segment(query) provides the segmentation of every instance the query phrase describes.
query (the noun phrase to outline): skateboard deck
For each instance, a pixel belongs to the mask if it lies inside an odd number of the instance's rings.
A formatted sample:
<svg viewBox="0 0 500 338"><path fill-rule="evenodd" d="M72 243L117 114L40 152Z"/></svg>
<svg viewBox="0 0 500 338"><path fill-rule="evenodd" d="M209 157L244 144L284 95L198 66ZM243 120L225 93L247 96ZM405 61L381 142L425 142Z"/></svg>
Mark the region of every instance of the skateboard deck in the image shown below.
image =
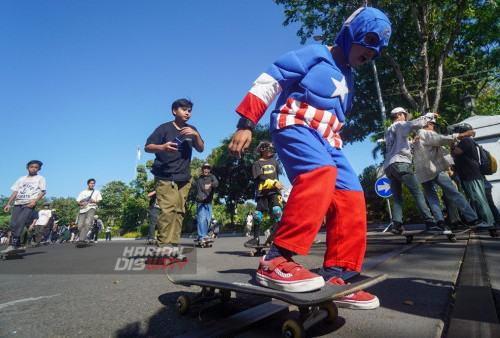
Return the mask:
<svg viewBox="0 0 500 338"><path fill-rule="evenodd" d="M255 249L255 251L250 251L249 254L252 257L258 255L265 255L266 253L266 249L268 249L270 248L270 244L262 244L264 245L252 246L247 246L244 248Z"/></svg>
<svg viewBox="0 0 500 338"><path fill-rule="evenodd" d="M193 274L167 274L168 279L174 284L178 284L187 286L196 285L202 287L212 288L254 295L263 296L279 299L296 306L310 306L322 304L342 297L346 295L372 286L386 279L387 275L384 274L368 278L362 281L347 285L333 285L327 284L322 288L314 291L308 292L293 293L272 289L259 285L253 276L246 273L236 273L238 272L222 273L215 272L203 273Z"/></svg>
<svg viewBox="0 0 500 338"><path fill-rule="evenodd" d="M415 235L423 234L431 236L432 235L443 235L447 236L448 240L451 242L456 242L457 240L456 236L471 231L471 228L460 229L458 230L452 230L450 234L450 232L444 233L446 232L428 232L424 229L413 229L405 230L400 234L395 234L391 232L392 228L392 221L382 232L388 232L393 235L400 236L405 236L407 244L411 244L413 241Z"/></svg>
<svg viewBox="0 0 500 338"><path fill-rule="evenodd" d="M435 235L443 235L447 236L448 240L451 242L456 242L457 240L456 236L462 234L467 233L471 230L468 228L469 229L454 230L450 232L428 232L425 230L416 230L404 231L401 235L406 237L407 243L408 244L412 243L414 235L422 233L422 234Z"/></svg>
<svg viewBox="0 0 500 338"><path fill-rule="evenodd" d="M468 229L471 231L476 232L488 231L489 232L491 237L499 237L498 230L500 230L500 228L494 226L488 227L480 227L472 226Z"/></svg>
<svg viewBox="0 0 500 338"><path fill-rule="evenodd" d="M203 248L212 247L214 242L214 240L212 239L200 241L200 240L195 239L194 242L197 247Z"/></svg>
<svg viewBox="0 0 500 338"><path fill-rule="evenodd" d="M291 318L285 321L282 327L283 336L295 337L304 336L305 330L320 321L334 322L339 311L333 301L346 295L369 287L379 283L388 277L384 274L380 275L347 285L326 285L320 289L309 292L293 293L268 288L258 284L254 274L231 272L208 272L199 267L197 274L167 274L169 281L174 284L188 286L198 286L202 288L201 292L195 296L189 298L183 295L178 298L176 304L179 314L185 314L191 305L219 299L226 303L231 297L231 292L274 298L299 307L301 319Z"/></svg>
<svg viewBox="0 0 500 338"><path fill-rule="evenodd" d="M1 259L4 260L16 258L22 258L24 253L25 253L25 250L21 249L19 249L6 253L0 253Z"/></svg>
<svg viewBox="0 0 500 338"><path fill-rule="evenodd" d="M90 243L84 242L78 242L76 243L75 244L75 248L84 248L90 246Z"/></svg>

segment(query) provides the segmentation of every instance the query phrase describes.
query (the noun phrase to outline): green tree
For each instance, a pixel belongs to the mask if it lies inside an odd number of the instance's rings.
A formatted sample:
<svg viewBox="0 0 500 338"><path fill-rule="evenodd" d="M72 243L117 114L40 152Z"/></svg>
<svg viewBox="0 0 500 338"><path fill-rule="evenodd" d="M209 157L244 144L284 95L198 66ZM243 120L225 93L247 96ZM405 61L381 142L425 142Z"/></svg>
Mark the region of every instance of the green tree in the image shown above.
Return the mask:
<svg viewBox="0 0 500 338"><path fill-rule="evenodd" d="M136 230L141 231L143 226L147 225L147 210L149 202L147 196L150 190L151 183L148 181L147 166L142 165L138 165L136 169L136 177L130 184L130 188L128 191L128 195L123 198L121 221L121 228L127 232Z"/></svg>
<svg viewBox="0 0 500 338"><path fill-rule="evenodd" d="M51 197L51 208L56 210L57 219L59 220L59 225L69 225L73 222L75 222L79 211L79 207L74 198L61 198Z"/></svg>
<svg viewBox="0 0 500 338"><path fill-rule="evenodd" d="M231 140L232 136L223 140L222 145L212 150L209 158L212 165L212 172L219 180L215 202L224 204L228 215L229 215L231 224L235 224L235 210L239 204L243 204L248 200L254 199L255 195L255 186L252 175L252 168L253 162L257 160L258 156L255 152L257 145L263 140L270 140L269 129L269 125L258 125L253 134L253 138L249 148L241 159L231 156L228 151L228 146Z"/></svg>
<svg viewBox="0 0 500 338"><path fill-rule="evenodd" d="M101 189L101 193L103 198L99 205L99 212L103 220L109 223L112 227L117 226L122 226L123 218L124 203L129 197L131 193L131 188L121 181L110 181Z"/></svg>
<svg viewBox="0 0 500 338"><path fill-rule="evenodd" d="M392 23L393 32L389 47L377 62L378 75L383 95L384 102L387 107L406 106L418 116L430 109L441 114L443 123L452 124L468 116L461 99L468 93L476 95L478 103L488 102L475 108L476 114L499 114L498 66L500 59L499 41L500 35L500 7L495 1L449 0L430 0L408 1L380 0L367 3L386 12ZM364 5L366 1L304 0L274 0L278 4L284 5L285 25L299 21L301 26L297 33L303 43L311 36L321 33L326 44L332 45L344 21L355 9ZM384 128L380 115L372 71L369 64L356 69L356 101L350 114L340 133L344 141L348 143L362 140L371 133Z"/></svg>
<svg viewBox="0 0 500 338"><path fill-rule="evenodd" d="M0 226L2 229L6 229L9 227L10 215L10 211L9 213L5 213L4 210L3 210L9 199L9 197L1 196L0 197Z"/></svg>
<svg viewBox="0 0 500 338"><path fill-rule="evenodd" d="M144 196L133 193L125 197L123 201L123 213L121 218L122 222L121 227L123 229L127 232L136 230L141 231L141 227L146 223L147 218L147 214L148 202Z"/></svg>

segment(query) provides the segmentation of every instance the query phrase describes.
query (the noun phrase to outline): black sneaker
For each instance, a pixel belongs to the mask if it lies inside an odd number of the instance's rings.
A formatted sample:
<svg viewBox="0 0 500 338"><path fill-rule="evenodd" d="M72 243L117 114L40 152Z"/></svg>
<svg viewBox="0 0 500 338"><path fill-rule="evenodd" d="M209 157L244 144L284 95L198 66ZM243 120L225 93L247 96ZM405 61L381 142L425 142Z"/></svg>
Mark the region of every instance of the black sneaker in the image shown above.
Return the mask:
<svg viewBox="0 0 500 338"><path fill-rule="evenodd" d="M252 247L259 246L259 238L254 238L244 243L244 246L247 247Z"/></svg>
<svg viewBox="0 0 500 338"><path fill-rule="evenodd" d="M492 227L492 226L483 221L482 221L479 219L469 222L469 226L471 227L478 228L485 228Z"/></svg>
<svg viewBox="0 0 500 338"><path fill-rule="evenodd" d="M390 230L393 234L400 235L404 232L404 228L401 222L393 221L392 224L391 230Z"/></svg>
<svg viewBox="0 0 500 338"><path fill-rule="evenodd" d="M452 232L450 228L442 221L441 221L437 223L430 223L426 224L427 228L427 232L433 234L452 234Z"/></svg>

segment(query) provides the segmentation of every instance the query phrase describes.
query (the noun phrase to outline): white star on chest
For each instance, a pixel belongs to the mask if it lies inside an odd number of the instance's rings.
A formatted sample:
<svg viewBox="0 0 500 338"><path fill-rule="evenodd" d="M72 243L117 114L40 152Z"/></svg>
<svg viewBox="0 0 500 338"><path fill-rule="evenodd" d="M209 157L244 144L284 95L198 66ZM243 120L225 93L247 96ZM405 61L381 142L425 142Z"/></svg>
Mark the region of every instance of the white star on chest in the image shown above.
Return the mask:
<svg viewBox="0 0 500 338"><path fill-rule="evenodd" d="M335 90L331 96L332 97L334 97L339 96L342 104L344 103L344 99L346 94L349 92L346 82L345 77L343 77L341 81L338 81L332 77L333 78L331 78L335 86Z"/></svg>

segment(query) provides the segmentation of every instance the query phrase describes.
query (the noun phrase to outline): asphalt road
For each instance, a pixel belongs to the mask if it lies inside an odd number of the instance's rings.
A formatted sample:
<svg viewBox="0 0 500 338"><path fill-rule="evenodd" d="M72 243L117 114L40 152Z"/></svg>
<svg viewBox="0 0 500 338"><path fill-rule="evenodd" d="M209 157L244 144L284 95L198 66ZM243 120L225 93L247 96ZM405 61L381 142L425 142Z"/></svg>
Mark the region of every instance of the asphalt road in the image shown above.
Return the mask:
<svg viewBox="0 0 500 338"><path fill-rule="evenodd" d="M224 324L228 317L270 300L266 298L237 294L226 304L217 303L196 308L183 316L178 315L175 305L176 299L183 294L193 295L199 288L174 285L167 280L165 273L169 268L155 270L147 269L144 260L147 254L144 240L117 240L110 242L101 242L79 250L71 244L54 244L37 248L29 248L22 259L0 261L0 336L35 337L59 336L104 337L137 336L169 337L194 334L202 335L207 330ZM365 265L379 261L383 263L363 273L368 276L386 273L390 278L368 290L378 296L382 307L369 311L340 309L337 321L333 324L319 324L308 330L308 336L371 337L432 337L446 335L455 295L455 286L468 241L468 234L463 236L455 243L449 242L444 235L419 243L423 237L416 237L412 246L407 245L404 238L381 232L381 226L369 230ZM183 237L181 243L189 248L187 254L194 262L218 271L235 269L255 271L259 257L250 257L249 250L243 247L246 237L219 237L212 248L192 248L192 240ZM500 253L497 240L484 234L479 234L493 289L498 303ZM281 322L290 315L287 310L238 332L238 337L280 337ZM326 236L321 232L307 257L300 256L295 260L311 269L321 267ZM187 269L190 267L173 264L175 269Z"/></svg>

